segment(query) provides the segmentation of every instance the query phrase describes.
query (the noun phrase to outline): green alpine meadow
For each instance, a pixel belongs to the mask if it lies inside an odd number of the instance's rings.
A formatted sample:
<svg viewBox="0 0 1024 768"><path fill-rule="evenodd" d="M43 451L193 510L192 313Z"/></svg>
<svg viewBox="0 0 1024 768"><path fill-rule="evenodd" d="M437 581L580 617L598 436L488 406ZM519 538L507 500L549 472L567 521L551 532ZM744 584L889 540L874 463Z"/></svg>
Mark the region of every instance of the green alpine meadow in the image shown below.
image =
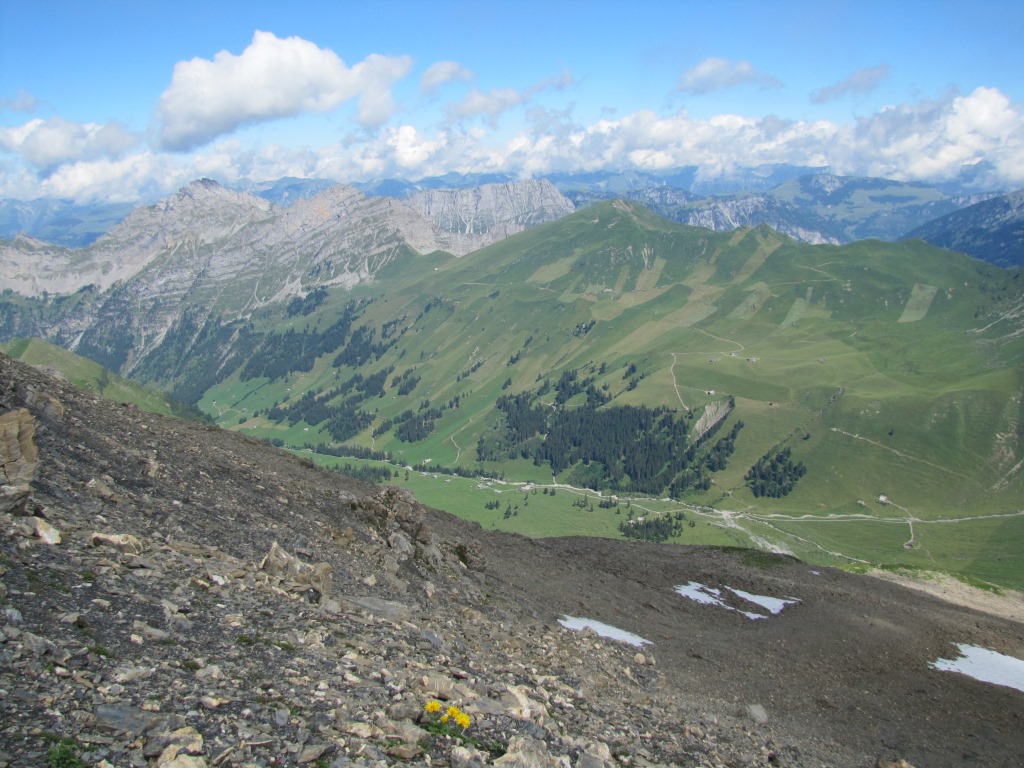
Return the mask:
<svg viewBox="0 0 1024 768"><path fill-rule="evenodd" d="M198 407L221 425L362 476L410 487L423 502L490 527L536 536L595 535L764 548L794 555L811 563L946 570L968 580L1024 588L1024 456L1021 395L1024 386L1021 269L1004 269L919 242L861 241L841 246L800 244L765 226L721 233L671 222L630 201L603 202L457 258L443 251L398 256L355 287L317 287L244 315L187 313L140 362L132 375Z"/></svg>

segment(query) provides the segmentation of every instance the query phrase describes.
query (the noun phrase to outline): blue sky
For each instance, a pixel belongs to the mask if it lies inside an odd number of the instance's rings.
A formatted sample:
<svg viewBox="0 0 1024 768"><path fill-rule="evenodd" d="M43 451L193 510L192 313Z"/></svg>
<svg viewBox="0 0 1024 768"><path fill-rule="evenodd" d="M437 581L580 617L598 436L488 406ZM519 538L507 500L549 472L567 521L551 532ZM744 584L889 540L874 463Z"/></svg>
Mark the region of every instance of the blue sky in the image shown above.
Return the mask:
<svg viewBox="0 0 1024 768"><path fill-rule="evenodd" d="M830 167L839 173L942 182L976 165L989 187L1009 189L1024 185L1024 2L975 2L775 2L769 1L676 2L384 0L376 2L52 2L0 3L0 197L59 196L87 200L147 200L163 195L202 175L230 183L295 175L350 181L399 176L413 179L448 172L501 171L524 177L549 171L641 168L650 172L695 164L709 178L735 167L777 162Z"/></svg>

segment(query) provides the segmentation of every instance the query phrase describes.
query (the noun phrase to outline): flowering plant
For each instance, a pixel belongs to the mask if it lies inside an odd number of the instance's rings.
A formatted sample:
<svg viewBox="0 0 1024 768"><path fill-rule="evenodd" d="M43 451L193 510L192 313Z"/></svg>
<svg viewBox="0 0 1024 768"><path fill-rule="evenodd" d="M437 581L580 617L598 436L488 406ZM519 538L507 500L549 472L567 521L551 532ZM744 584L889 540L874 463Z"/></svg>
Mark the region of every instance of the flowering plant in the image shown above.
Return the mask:
<svg viewBox="0 0 1024 768"><path fill-rule="evenodd" d="M471 723L471 719L469 715L453 704L449 704L442 715L442 703L436 700L428 700L424 706L427 717L426 724L427 730L435 734L452 736L466 741L465 733Z"/></svg>

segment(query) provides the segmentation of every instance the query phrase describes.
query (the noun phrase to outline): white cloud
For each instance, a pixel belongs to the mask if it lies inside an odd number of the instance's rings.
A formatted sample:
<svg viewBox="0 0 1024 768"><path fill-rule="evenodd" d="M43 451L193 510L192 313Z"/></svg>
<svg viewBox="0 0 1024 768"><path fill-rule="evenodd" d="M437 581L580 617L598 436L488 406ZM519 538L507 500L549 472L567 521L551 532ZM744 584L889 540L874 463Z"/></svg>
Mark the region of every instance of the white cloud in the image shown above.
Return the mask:
<svg viewBox="0 0 1024 768"><path fill-rule="evenodd" d="M839 99L851 94L866 94L876 89L889 74L889 68L885 65L860 69L854 72L847 78L840 82L817 90L811 93L810 102L820 104Z"/></svg>
<svg viewBox="0 0 1024 768"><path fill-rule="evenodd" d="M449 114L454 120L482 116L486 117L493 123L499 115L516 107L530 102L535 95L548 90L561 90L574 84L575 80L569 71L565 70L560 75L547 78L520 91L512 88L493 89L485 93L474 89L459 102L449 106Z"/></svg>
<svg viewBox="0 0 1024 768"><path fill-rule="evenodd" d="M83 160L94 160L102 158L116 158L139 144L139 136L118 123L113 122L102 125L91 123L77 123L57 117L48 119L34 119L18 127L0 129L0 149L20 155L32 166L45 174L65 163Z"/></svg>
<svg viewBox="0 0 1024 768"><path fill-rule="evenodd" d="M681 92L699 95L744 85L757 85L763 87L778 87L783 84L775 77L758 72L749 61L735 61L714 57L705 59L681 76L676 89Z"/></svg>
<svg viewBox="0 0 1024 768"><path fill-rule="evenodd" d="M837 173L929 181L952 179L969 166L988 175L981 180L990 188L1024 187L1024 112L996 88L979 88L965 95L952 90L938 98L894 105L853 122L812 121L728 114L698 120L685 110L663 115L648 109L580 125L568 110L553 110L535 105L524 111L523 127L499 139L487 121L456 121L430 129L417 124L388 125L373 134L355 132L339 143L316 147L247 146L233 136L192 153L125 152L133 135L118 138L117 130L56 120L35 120L0 132L0 173L0 195L26 199L46 195L86 200L151 200L170 193L194 178L208 176L230 184L246 179L267 180L288 176L325 178L343 182L392 177L417 178L449 172L504 172L525 177L549 172L639 168L653 171L695 165L701 178L713 178L735 167L774 163L830 167ZM495 91L462 103L470 114L497 116L553 82L544 81L524 90Z"/></svg>
<svg viewBox="0 0 1024 768"><path fill-rule="evenodd" d="M439 61L430 66L421 78L420 85L421 92L427 95L431 95L442 85L452 82L465 82L471 80L473 76L471 72L455 62L449 61Z"/></svg>
<svg viewBox="0 0 1024 768"><path fill-rule="evenodd" d="M256 31L251 44L238 56L223 50L211 60L196 58L176 64L170 86L160 97L156 118L159 140L162 148L179 151L192 149L245 125L308 112L329 112L347 100L358 98L358 120L364 127L376 127L389 119L394 109L390 87L408 74L413 62L409 56L389 57L374 54L350 68L334 53L298 37L281 39L271 33Z"/></svg>
<svg viewBox="0 0 1024 768"><path fill-rule="evenodd" d="M140 200L152 200L184 185L195 178L193 169L168 155L146 151L115 160L107 159L69 163L61 166L40 183L39 194L47 196L73 199L81 203L99 200L109 202L136 202Z"/></svg>
<svg viewBox="0 0 1024 768"><path fill-rule="evenodd" d="M905 179L943 180L954 177L964 168L985 161L994 167L993 184L1022 184L1024 179L1024 116L999 89L980 87L966 95L948 94L941 100L889 107L870 117L860 120L853 131L855 158L860 158L869 174Z"/></svg>
<svg viewBox="0 0 1024 768"><path fill-rule="evenodd" d="M457 106L457 114L462 117L486 116L493 119L502 113L524 103L528 97L525 91L521 92L511 88L493 89L485 93L473 89Z"/></svg>

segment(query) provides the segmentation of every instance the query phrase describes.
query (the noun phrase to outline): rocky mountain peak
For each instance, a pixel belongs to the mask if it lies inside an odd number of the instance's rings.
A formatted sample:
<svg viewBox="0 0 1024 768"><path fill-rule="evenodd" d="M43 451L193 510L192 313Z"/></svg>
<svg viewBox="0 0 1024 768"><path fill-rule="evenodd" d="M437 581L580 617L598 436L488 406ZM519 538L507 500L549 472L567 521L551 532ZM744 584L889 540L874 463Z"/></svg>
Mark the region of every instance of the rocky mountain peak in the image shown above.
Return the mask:
<svg viewBox="0 0 1024 768"><path fill-rule="evenodd" d="M253 208L263 211L270 211L273 207L272 203L249 192L239 192L226 188L214 180L204 178L191 182L176 193L157 203L156 207L166 210L183 210L191 213L200 210L201 206L217 205L236 206L244 208Z"/></svg>
<svg viewBox="0 0 1024 768"><path fill-rule="evenodd" d="M20 247L33 250L42 250L52 248L49 244L39 239L23 233L18 233L14 238L12 242Z"/></svg>

